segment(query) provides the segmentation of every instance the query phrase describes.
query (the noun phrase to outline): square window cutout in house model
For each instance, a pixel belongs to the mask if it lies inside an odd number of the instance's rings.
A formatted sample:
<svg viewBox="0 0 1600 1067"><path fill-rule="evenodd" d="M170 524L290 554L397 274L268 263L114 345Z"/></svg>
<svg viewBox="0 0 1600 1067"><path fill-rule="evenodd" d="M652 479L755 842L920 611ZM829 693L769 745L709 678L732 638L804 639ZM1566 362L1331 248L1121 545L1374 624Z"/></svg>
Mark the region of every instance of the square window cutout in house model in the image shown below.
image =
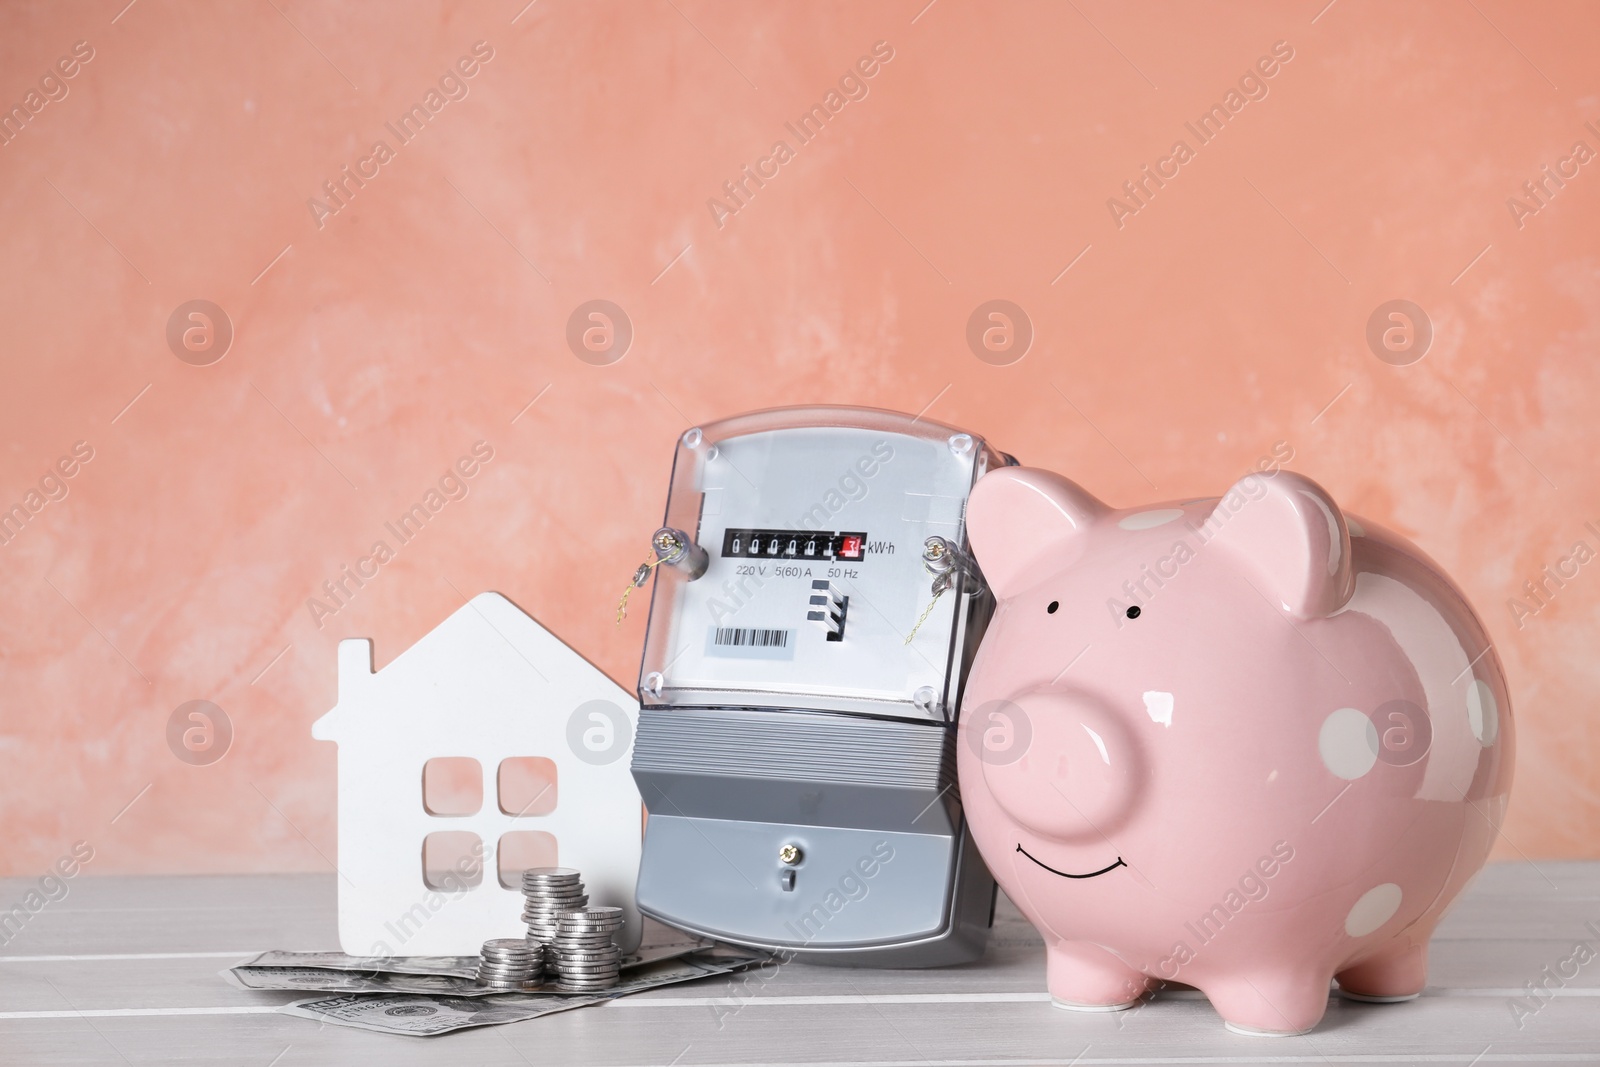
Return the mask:
<svg viewBox="0 0 1600 1067"><path fill-rule="evenodd" d="M563 865L582 870L592 904L622 907L628 920L617 940L625 954L636 949L641 930L634 893L640 859L642 806L627 761L638 716L638 701L503 597L488 591L473 599L379 671L372 671L372 641L347 638L338 647L338 704L312 726L315 739L338 742L338 909L340 947L351 955L476 955L486 939L524 935L520 875L528 867Z"/></svg>

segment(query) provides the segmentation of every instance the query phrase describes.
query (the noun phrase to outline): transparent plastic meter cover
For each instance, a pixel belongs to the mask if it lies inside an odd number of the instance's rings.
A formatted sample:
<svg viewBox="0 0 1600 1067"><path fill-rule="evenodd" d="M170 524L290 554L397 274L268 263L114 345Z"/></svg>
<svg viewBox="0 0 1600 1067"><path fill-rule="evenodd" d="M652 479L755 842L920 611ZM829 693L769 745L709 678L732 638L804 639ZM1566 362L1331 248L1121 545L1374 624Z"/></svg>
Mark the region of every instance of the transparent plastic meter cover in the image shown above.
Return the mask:
<svg viewBox="0 0 1600 1067"><path fill-rule="evenodd" d="M639 688L645 706L772 707L858 712L921 719L952 719L969 603L965 578L942 596L908 645L906 639L933 600L933 578L922 562L925 541L939 535L966 551L963 508L976 476L1004 461L976 436L910 416L866 409L794 408L750 414L687 431L677 446L665 525L686 532L710 556L706 573L692 581L672 566L657 566Z"/></svg>

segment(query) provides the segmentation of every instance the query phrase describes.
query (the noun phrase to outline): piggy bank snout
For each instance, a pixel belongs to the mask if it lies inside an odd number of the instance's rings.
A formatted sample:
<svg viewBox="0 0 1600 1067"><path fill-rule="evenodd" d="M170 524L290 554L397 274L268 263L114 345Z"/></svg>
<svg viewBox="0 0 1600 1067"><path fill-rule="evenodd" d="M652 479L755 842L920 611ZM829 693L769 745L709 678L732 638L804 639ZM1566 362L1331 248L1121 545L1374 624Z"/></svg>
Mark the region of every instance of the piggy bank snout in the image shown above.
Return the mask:
<svg viewBox="0 0 1600 1067"><path fill-rule="evenodd" d="M1008 701L993 701L977 709L968 724L969 744L977 758L986 787L1003 811L1018 824L1044 837L1064 840L1101 839L1126 819L1135 801L1141 766L1133 738L1116 713L1090 698L1037 693Z"/></svg>

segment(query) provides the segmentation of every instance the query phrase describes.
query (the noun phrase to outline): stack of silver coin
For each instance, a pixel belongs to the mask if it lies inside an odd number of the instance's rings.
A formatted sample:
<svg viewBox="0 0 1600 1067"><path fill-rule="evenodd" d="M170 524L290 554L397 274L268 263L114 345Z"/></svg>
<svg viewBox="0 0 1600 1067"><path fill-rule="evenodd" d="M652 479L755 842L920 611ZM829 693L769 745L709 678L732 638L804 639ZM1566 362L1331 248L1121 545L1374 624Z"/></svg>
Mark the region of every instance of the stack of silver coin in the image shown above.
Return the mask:
<svg viewBox="0 0 1600 1067"><path fill-rule="evenodd" d="M557 867L529 868L523 872L522 885L525 902L522 918L528 924L527 941L542 948L545 971L556 972L557 962L553 946L557 934L559 917L562 913L585 907L588 902L579 870Z"/></svg>
<svg viewBox="0 0 1600 1067"><path fill-rule="evenodd" d="M477 983L498 990L522 990L542 982L544 974L543 954L539 947L519 938L491 939L483 944L477 972Z"/></svg>
<svg viewBox="0 0 1600 1067"><path fill-rule="evenodd" d="M622 908L601 906L571 910L561 914L553 947L557 961L558 988L567 991L593 991L609 988L619 982L621 951L613 939L624 923Z"/></svg>

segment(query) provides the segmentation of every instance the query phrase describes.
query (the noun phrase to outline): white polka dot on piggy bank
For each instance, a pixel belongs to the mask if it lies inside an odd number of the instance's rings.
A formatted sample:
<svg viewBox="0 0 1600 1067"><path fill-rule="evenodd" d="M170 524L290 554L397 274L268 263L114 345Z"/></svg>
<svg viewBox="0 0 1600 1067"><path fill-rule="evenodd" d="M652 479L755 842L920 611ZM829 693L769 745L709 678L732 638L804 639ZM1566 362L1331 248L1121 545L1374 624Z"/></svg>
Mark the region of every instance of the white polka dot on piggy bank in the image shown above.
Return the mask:
<svg viewBox="0 0 1600 1067"><path fill-rule="evenodd" d="M998 602L965 688L964 710L1005 703L1034 726L1026 759L1001 763L958 745L962 799L975 841L1001 886L1047 938L1047 989L1059 1007L1105 1011L1133 1004L1157 981L1180 981L1200 988L1230 1027L1245 1033L1300 1033L1319 1023L1334 979L1344 995L1379 1001L1405 1000L1427 983L1427 943L1441 916L1485 859L1494 837L1467 807L1502 812L1509 787L1513 720L1487 634L1460 591L1419 550L1387 531L1369 538L1319 484L1277 467L1247 475L1219 497L1115 511L1058 474L1014 466L987 472L973 489L967 516L971 545Z"/></svg>

